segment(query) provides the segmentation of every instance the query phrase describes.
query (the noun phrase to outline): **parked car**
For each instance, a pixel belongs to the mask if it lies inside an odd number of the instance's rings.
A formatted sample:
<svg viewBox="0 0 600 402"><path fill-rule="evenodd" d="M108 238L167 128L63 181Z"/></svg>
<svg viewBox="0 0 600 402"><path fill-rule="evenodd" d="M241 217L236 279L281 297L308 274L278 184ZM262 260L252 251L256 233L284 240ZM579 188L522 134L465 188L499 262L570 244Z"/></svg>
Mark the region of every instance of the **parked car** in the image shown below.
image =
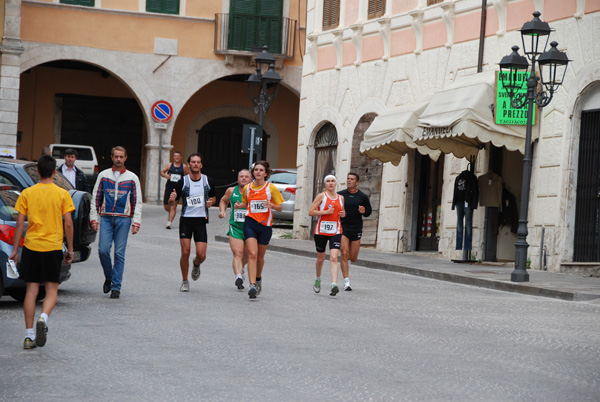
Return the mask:
<svg viewBox="0 0 600 402"><path fill-rule="evenodd" d="M295 205L295 200L297 176L297 169L274 169L272 175L269 177L269 181L277 187L281 193L284 199L283 208L281 212L273 210L273 217L277 219L288 220L293 220Z"/></svg>
<svg viewBox="0 0 600 402"><path fill-rule="evenodd" d="M74 149L77 153L77 159L75 166L83 171L92 189L94 185L99 172L98 162L93 146L68 144L50 144L51 155L57 160L57 167L61 166L64 162L64 152L68 149Z"/></svg>
<svg viewBox="0 0 600 402"><path fill-rule="evenodd" d="M24 300L26 283L20 280L7 278L6 271L6 263L13 247L17 213L14 209L18 196L22 190L39 182L39 176L36 164L29 161L23 161L4 158L0 158L0 297L4 294L9 295L15 299L20 301ZM91 195L86 192L74 190L70 183L61 173L57 171L54 181L58 186L68 191L71 196L76 209L72 214L74 229L73 244L74 254L72 264L87 260L91 252L91 243L95 240L96 232L92 229L89 218L91 202ZM71 264L63 264L61 268L60 283L70 279ZM38 299L43 299L45 293L41 287ZM63 245L63 251L66 251L66 245Z"/></svg>

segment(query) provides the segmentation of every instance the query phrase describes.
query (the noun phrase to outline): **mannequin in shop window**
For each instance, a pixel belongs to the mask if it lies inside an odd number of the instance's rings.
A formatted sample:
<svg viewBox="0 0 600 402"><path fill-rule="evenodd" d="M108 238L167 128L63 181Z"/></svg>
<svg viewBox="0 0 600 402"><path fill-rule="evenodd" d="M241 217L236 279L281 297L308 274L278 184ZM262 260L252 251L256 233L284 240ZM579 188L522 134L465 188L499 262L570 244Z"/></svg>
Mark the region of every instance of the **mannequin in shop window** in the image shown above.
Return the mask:
<svg viewBox="0 0 600 402"><path fill-rule="evenodd" d="M463 249L463 233L464 235L464 250L472 250L472 232L473 210L476 209L478 204L479 190L477 178L471 171L467 169L460 173L455 180L454 192L452 206L452 210L457 209L457 226L456 247L457 251Z"/></svg>

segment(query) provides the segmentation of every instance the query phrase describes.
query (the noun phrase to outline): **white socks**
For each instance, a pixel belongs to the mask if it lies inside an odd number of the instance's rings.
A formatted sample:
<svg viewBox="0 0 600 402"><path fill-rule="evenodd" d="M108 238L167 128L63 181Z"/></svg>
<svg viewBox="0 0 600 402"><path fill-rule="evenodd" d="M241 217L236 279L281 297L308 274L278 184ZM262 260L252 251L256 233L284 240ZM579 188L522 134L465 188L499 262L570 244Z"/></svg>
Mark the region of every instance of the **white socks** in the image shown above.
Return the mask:
<svg viewBox="0 0 600 402"><path fill-rule="evenodd" d="M42 314L41 312L40 317L43 318L47 326L48 323L48 320L49 318L47 314L43 313Z"/></svg>
<svg viewBox="0 0 600 402"><path fill-rule="evenodd" d="M30 338L31 340L35 340L35 334L36 336L35 329L33 328L27 328L25 334L25 338Z"/></svg>

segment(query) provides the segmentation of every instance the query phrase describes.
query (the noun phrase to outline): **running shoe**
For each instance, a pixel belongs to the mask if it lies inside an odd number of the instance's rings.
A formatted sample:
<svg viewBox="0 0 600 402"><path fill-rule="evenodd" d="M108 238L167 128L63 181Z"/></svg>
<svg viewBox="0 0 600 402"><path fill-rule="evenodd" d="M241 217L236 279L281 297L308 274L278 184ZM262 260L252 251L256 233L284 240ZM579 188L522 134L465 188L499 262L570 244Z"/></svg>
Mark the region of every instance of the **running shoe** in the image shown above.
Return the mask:
<svg viewBox="0 0 600 402"><path fill-rule="evenodd" d="M45 318L39 317L37 322L36 325L36 332L35 345L39 347L43 347L46 343L47 337L48 328L44 319Z"/></svg>
<svg viewBox="0 0 600 402"><path fill-rule="evenodd" d="M248 293L250 299L252 299L256 298L257 294L257 289L255 284L251 284Z"/></svg>
<svg viewBox="0 0 600 402"><path fill-rule="evenodd" d="M189 292L189 281L185 280L183 280L180 288L180 292Z"/></svg>
<svg viewBox="0 0 600 402"><path fill-rule="evenodd" d="M35 343L35 341L28 337L27 336L24 340L24 344L23 345L24 349L32 349L37 347Z"/></svg>
<svg viewBox="0 0 600 402"><path fill-rule="evenodd" d="M238 290L240 290L244 289L243 283L243 279L239 277L238 277L235 282L235 286L236 285Z"/></svg>
<svg viewBox="0 0 600 402"><path fill-rule="evenodd" d="M315 293L319 293L321 289L321 281L320 279L316 279L314 285L313 284L313 289Z"/></svg>
<svg viewBox="0 0 600 402"><path fill-rule="evenodd" d="M347 291L352 291L352 289L350 285L350 284L349 280L348 282L345 282L344 286L344 290Z"/></svg>
<svg viewBox="0 0 600 402"><path fill-rule="evenodd" d="M191 276L194 281L198 280L200 276L201 272L200 271L200 264L196 265L195 263L195 259L194 258L193 267L193 268Z"/></svg>
<svg viewBox="0 0 600 402"><path fill-rule="evenodd" d="M336 296L336 294L340 291L336 283L332 284L331 293L330 291L330 296Z"/></svg>
<svg viewBox="0 0 600 402"><path fill-rule="evenodd" d="M171 223L173 222L169 221L168 221L165 227L167 228L165 229L171 229Z"/></svg>
<svg viewBox="0 0 600 402"><path fill-rule="evenodd" d="M258 280L256 282L256 286L257 294L258 296L261 292L262 288L262 280Z"/></svg>

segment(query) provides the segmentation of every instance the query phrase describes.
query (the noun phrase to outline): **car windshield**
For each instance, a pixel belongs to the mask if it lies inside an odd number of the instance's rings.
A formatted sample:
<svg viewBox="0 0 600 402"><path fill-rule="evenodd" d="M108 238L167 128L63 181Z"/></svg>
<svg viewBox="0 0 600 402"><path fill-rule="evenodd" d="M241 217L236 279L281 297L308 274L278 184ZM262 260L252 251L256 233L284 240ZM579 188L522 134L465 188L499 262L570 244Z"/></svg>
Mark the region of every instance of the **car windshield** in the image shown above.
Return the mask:
<svg viewBox="0 0 600 402"><path fill-rule="evenodd" d="M278 184L284 184L295 185L296 183L296 178L297 174L292 172L275 172L270 176L269 180L271 183Z"/></svg>
<svg viewBox="0 0 600 402"><path fill-rule="evenodd" d="M58 186L68 191L74 189L70 182L57 170L57 171L54 177L54 183ZM25 171L31 178L35 183L39 183L40 179L39 174L37 170L37 166L34 164L25 167Z"/></svg>
<svg viewBox="0 0 600 402"><path fill-rule="evenodd" d="M4 221L16 221L18 213L15 209L16 202L20 194L20 193L17 189L5 186L1 186L0 189L0 219Z"/></svg>
<svg viewBox="0 0 600 402"><path fill-rule="evenodd" d="M59 159L64 159L64 154L66 150L70 149L74 149L77 153L77 159L80 160L92 161L93 157L91 149L87 148L83 148L65 147L54 146L52 152L52 156Z"/></svg>

